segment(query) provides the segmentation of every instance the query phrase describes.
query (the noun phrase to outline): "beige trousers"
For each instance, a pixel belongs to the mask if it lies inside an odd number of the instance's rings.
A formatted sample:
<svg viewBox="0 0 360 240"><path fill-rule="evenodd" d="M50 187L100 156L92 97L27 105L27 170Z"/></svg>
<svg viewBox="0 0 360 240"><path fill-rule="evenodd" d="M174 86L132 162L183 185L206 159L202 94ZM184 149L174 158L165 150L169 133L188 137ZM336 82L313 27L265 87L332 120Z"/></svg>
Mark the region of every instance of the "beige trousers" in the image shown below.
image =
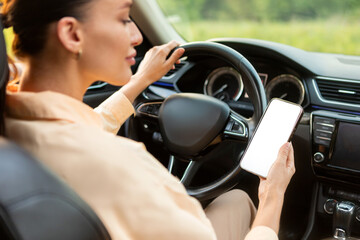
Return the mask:
<svg viewBox="0 0 360 240"><path fill-rule="evenodd" d="M210 220L215 230L216 235L218 240L240 240L244 239L246 235L249 231L256 214L256 209L253 203L249 197L245 192L241 190L235 189L223 194L218 197L206 207L205 212L207 216Z"/></svg>

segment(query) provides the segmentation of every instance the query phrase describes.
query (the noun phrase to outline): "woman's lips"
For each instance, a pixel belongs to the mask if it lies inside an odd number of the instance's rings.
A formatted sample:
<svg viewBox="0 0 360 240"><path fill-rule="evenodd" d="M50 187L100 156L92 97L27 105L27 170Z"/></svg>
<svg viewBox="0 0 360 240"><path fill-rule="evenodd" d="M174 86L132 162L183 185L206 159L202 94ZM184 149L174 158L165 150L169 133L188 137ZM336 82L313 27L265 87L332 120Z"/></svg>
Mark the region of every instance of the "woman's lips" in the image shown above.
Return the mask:
<svg viewBox="0 0 360 240"><path fill-rule="evenodd" d="M136 62L135 58L136 56L136 50L134 53L127 57L126 56L126 60L130 65L134 65Z"/></svg>

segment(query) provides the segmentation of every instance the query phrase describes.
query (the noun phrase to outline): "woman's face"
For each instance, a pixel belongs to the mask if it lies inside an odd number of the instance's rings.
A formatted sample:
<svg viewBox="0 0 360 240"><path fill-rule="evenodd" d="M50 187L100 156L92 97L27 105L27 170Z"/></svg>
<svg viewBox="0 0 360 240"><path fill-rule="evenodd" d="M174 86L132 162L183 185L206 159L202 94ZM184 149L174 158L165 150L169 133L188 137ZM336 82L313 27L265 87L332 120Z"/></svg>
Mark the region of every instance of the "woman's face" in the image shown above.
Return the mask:
<svg viewBox="0 0 360 240"><path fill-rule="evenodd" d="M93 81L102 80L115 85L123 85L129 81L132 74L130 66L135 64L135 57L136 53L134 46L142 42L142 38L135 24L130 21L129 14L132 0L93 0L86 14L85 20L81 23L83 27L84 40L82 48L82 55L79 63L86 78Z"/></svg>

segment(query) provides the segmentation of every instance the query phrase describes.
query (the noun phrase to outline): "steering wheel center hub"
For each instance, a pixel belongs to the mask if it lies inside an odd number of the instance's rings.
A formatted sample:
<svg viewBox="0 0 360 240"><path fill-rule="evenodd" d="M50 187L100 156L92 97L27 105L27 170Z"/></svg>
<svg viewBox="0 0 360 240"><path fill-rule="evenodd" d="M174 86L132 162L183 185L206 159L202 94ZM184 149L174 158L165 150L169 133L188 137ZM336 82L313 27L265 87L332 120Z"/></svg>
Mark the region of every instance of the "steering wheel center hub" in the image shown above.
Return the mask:
<svg viewBox="0 0 360 240"><path fill-rule="evenodd" d="M182 156L194 156L206 147L221 131L224 128L230 113L230 109L228 105L221 101L212 97L199 94L189 93L183 93L179 94L175 94L166 99L160 108L159 117L160 128L166 147L174 154Z"/></svg>

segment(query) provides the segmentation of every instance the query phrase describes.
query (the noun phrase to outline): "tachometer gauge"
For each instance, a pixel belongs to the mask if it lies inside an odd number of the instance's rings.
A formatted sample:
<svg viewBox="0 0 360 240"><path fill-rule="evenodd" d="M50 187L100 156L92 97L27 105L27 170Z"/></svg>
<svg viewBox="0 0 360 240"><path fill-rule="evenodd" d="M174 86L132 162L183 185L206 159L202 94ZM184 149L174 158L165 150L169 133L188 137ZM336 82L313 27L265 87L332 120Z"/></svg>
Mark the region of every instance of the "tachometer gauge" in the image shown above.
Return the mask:
<svg viewBox="0 0 360 240"><path fill-rule="evenodd" d="M234 69L230 67L223 67L213 70L209 75L205 82L204 87L204 93L219 99L223 101L233 100L237 101L240 97L243 91L244 87L241 75Z"/></svg>
<svg viewBox="0 0 360 240"><path fill-rule="evenodd" d="M292 75L288 74L284 74L276 77L269 82L265 89L267 98L268 102L269 101L273 98L279 98L295 103L300 104L302 103L304 99L305 91L303 83L296 77Z"/></svg>

